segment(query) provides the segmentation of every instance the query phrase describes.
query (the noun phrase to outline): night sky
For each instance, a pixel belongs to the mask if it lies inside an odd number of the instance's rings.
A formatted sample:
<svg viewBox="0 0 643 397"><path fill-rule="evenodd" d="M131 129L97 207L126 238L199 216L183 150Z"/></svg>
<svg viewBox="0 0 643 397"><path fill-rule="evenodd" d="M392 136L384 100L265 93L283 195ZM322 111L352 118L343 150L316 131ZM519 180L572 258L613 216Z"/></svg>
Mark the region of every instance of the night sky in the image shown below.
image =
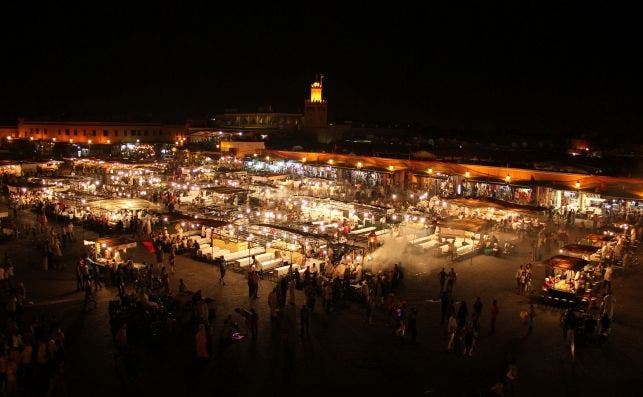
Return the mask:
<svg viewBox="0 0 643 397"><path fill-rule="evenodd" d="M635 133L642 129L642 110L639 12L611 8L608 2L545 9L520 2L512 7L485 6L454 10L425 8L401 11L366 3L354 9L320 7L306 10L271 4L256 9L188 7L178 1L174 7L153 6L143 9L110 2L102 8L2 6L3 23L0 41L3 56L0 80L0 116L6 121L19 115L64 118L184 120L205 117L233 108L244 111L256 111L258 106L271 104L276 111L301 112L310 81L318 71L326 74L325 89L331 120L416 121L430 126L461 129L502 129L565 134L570 132Z"/></svg>

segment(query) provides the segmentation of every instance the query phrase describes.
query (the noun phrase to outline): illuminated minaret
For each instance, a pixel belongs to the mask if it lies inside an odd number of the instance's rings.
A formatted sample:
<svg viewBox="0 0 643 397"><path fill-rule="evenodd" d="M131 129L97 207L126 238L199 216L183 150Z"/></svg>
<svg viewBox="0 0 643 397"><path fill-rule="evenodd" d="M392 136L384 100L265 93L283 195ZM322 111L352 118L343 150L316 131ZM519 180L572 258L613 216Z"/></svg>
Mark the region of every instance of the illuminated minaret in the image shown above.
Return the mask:
<svg viewBox="0 0 643 397"><path fill-rule="evenodd" d="M305 100L304 117L304 126L316 128L323 127L327 127L327 102L323 98L322 94L323 86L323 74L321 78L317 79L311 84L310 99Z"/></svg>

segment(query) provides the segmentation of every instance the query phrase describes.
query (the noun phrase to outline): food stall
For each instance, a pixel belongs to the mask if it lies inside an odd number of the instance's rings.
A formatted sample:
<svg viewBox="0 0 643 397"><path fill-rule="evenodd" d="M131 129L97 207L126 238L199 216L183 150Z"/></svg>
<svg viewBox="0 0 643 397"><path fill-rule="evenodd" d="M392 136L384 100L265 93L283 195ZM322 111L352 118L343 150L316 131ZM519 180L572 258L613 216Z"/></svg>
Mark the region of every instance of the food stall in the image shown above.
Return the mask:
<svg viewBox="0 0 643 397"><path fill-rule="evenodd" d="M137 243L128 238L122 237L111 237L109 238L100 238L93 240L84 240L84 246L86 247L88 264L89 264L103 268L108 265L114 265L114 268L124 262L124 255L127 250L137 247Z"/></svg>
<svg viewBox="0 0 643 397"><path fill-rule="evenodd" d="M564 255L556 255L546 261L546 274L542 289L542 296L543 300L549 303L575 306L581 303L588 303L591 299L594 281L593 268L587 260L581 258Z"/></svg>

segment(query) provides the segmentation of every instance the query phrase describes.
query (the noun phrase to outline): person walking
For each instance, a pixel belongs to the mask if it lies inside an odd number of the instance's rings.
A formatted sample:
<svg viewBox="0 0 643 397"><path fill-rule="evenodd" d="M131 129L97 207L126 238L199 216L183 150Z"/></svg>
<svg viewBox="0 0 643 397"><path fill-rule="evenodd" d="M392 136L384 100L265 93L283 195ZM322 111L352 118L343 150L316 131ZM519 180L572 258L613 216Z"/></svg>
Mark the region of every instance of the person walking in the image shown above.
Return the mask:
<svg viewBox="0 0 643 397"><path fill-rule="evenodd" d="M217 259L218 268L220 273L219 284L225 286L226 284L224 280L225 274L226 274L226 270L224 258L225 257L221 256Z"/></svg>
<svg viewBox="0 0 643 397"><path fill-rule="evenodd" d="M309 335L310 312L308 308L305 304L301 306L300 313L300 337L304 339L304 334L307 338Z"/></svg>
<svg viewBox="0 0 643 397"><path fill-rule="evenodd" d="M498 301L494 299L492 303L491 310L491 317L490 330L489 335L491 335L495 333L495 326L497 317L499 313L499 307L497 302Z"/></svg>
<svg viewBox="0 0 643 397"><path fill-rule="evenodd" d="M445 272L445 268L443 267L441 271L440 271L438 275L439 279L440 288L439 293L441 294L444 290L445 283L447 278L447 273Z"/></svg>

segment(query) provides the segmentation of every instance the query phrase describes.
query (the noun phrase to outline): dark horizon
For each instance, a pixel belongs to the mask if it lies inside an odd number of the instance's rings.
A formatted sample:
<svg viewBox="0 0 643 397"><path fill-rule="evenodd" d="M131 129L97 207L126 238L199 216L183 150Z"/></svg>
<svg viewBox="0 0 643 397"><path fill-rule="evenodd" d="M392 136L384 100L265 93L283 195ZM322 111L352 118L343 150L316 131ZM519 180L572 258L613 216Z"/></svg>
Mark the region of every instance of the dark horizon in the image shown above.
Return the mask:
<svg viewBox="0 0 643 397"><path fill-rule="evenodd" d="M622 135L638 134L642 127L639 66L634 44L638 29L630 10L615 10L605 5L540 9L527 5L460 10L429 9L401 12L371 9L358 13L352 11L252 10L152 9L134 10L130 8L22 10L13 4L7 14L12 16L2 40L5 55L14 61L6 63L0 81L0 115L5 123L18 116L45 118L90 119L147 119L176 121L208 117L232 108L250 112L269 104L276 112L301 112L310 83L318 72L326 74L324 96L329 100L329 119L338 123L346 120L415 122L444 129L475 130L518 130L526 133Z"/></svg>

